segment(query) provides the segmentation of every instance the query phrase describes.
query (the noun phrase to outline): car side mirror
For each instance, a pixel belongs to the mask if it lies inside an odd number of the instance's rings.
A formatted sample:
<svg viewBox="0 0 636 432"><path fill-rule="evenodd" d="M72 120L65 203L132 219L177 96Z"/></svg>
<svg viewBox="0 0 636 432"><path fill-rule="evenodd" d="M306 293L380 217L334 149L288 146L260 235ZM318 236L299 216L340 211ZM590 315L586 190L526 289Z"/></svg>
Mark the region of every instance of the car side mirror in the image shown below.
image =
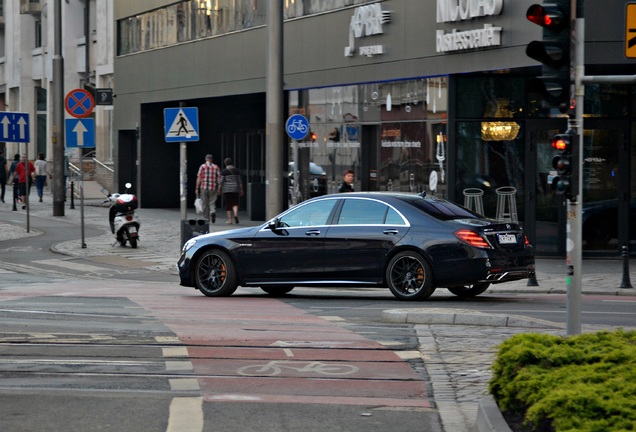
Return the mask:
<svg viewBox="0 0 636 432"><path fill-rule="evenodd" d="M277 218L273 218L275 219L270 220L268 224L268 228L272 231L276 231L280 226L280 220Z"/></svg>

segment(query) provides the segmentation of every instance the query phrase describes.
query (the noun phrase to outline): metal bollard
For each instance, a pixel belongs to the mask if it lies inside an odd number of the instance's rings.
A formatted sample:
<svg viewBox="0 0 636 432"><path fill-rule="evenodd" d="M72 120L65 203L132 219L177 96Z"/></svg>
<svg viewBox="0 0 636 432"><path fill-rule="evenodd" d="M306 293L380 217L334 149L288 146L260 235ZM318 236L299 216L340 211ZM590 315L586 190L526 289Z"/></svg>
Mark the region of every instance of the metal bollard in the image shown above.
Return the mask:
<svg viewBox="0 0 636 432"><path fill-rule="evenodd" d="M70 197L71 195L70 209L75 209L74 202L74 183L72 180L70 183Z"/></svg>
<svg viewBox="0 0 636 432"><path fill-rule="evenodd" d="M630 281L629 268L629 253L627 245L623 245L622 248L621 255L623 262L623 269L622 280L620 288L633 288Z"/></svg>

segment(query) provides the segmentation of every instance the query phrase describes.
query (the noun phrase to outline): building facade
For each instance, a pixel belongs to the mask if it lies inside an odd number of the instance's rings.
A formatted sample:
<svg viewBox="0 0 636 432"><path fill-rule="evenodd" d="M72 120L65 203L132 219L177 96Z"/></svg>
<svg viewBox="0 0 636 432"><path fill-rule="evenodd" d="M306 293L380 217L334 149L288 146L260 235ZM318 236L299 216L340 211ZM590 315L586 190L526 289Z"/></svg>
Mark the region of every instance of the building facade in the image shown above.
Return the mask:
<svg viewBox="0 0 636 432"><path fill-rule="evenodd" d="M51 168L53 164L54 116L54 111L65 107L54 107L53 65L55 34L53 0L0 0L0 111L12 111L28 113L30 125L30 141L29 145L7 142L0 145L7 155L28 152L29 159L35 159L38 153L43 153ZM63 84L63 95L75 89L89 89L92 93L97 88L111 89L113 85L114 36L113 0L65 0L60 2L62 23L61 44L64 65ZM96 105L91 115L95 120L95 146L83 150L71 149L66 151L67 160L77 166L80 159L98 160L97 174L104 186L112 187L113 155L113 108L112 104ZM66 111L65 118L72 118Z"/></svg>
<svg viewBox="0 0 636 432"><path fill-rule="evenodd" d="M286 165L297 160L299 196L335 191L345 168L355 171L356 190L388 190L434 194L461 203L480 192L485 215L496 218L502 192L514 190L516 217L522 222L541 256L565 255L565 200L548 185L555 174L550 137L566 129L567 117L531 93L527 82L541 73L541 67L525 53L529 41L542 39L541 29L526 19L526 10L536 0L434 0L282 0L284 13L284 79L285 117L299 112L309 118L311 133L299 142L288 139L281 157ZM187 143L188 202L193 202L195 171L207 153L213 153L217 163L230 156L241 170L247 192L241 204L254 220L263 218L266 199L266 137L267 2L251 0L71 0L63 1L65 28L80 22L81 6L88 5L95 54L89 62L96 86L114 89L114 106L96 108L97 159L113 166L113 188L132 180L145 207L178 207L181 188L179 144L166 141L165 108L197 107L199 141ZM636 204L631 169L636 138L633 84L588 84L585 89L584 148L584 255L618 255L621 246L636 239ZM585 2L585 75L633 75L636 71L635 59L626 58L626 1ZM14 90L40 83L50 87L50 74L37 75L14 62L6 51L0 90L13 111ZM70 87L83 85L85 66L81 61L83 29L76 27L74 36L65 37L65 63L78 67L65 73ZM37 112L27 90L21 111ZM21 50L34 57L31 42ZM309 166L324 170L324 176L310 172ZM8 50L6 18L3 47ZM50 0L41 5L53 13ZM50 123L47 119L45 135L50 137ZM20 24L29 19L21 14Z"/></svg>

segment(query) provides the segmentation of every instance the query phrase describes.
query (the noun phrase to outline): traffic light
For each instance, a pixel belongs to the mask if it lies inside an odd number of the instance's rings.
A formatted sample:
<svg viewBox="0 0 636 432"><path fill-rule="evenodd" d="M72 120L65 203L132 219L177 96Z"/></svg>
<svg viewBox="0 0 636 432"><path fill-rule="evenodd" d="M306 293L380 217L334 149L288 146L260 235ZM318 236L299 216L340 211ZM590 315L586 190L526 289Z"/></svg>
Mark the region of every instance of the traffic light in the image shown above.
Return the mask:
<svg viewBox="0 0 636 432"><path fill-rule="evenodd" d="M311 131L310 134L310 138L312 142L315 142L317 138L317 134L315 132Z"/></svg>
<svg viewBox="0 0 636 432"><path fill-rule="evenodd" d="M565 114L571 106L570 87L570 61L571 31L570 27L571 17L571 0L552 0L541 4L532 4L527 11L526 16L529 21L543 28L543 39L539 41L533 41L528 44L526 50L527 56L542 63L542 72L541 76L531 79L528 84L528 91L537 94L552 107L556 107Z"/></svg>
<svg viewBox="0 0 636 432"><path fill-rule="evenodd" d="M551 142L552 146L558 153L553 159L552 164L558 175L552 179L551 186L558 194L564 194L569 200L574 200L578 194L579 170L579 165L580 161L579 154L578 136L569 131L563 134L558 134L553 137Z"/></svg>

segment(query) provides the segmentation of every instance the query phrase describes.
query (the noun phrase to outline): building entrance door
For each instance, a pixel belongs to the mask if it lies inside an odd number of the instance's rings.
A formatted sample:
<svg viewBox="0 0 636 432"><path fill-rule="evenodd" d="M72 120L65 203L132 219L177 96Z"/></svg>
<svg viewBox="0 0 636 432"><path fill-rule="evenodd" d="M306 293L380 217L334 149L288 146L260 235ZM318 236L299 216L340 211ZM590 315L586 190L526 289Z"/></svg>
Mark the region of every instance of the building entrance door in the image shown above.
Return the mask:
<svg viewBox="0 0 636 432"><path fill-rule="evenodd" d="M565 254L565 232L563 228L565 224L565 199L552 190L550 183L556 172L551 163L556 153L551 144L552 137L556 134L565 131L566 125L566 120L557 120L549 121L544 120L536 122L527 121L526 125L528 133L526 146L528 166L526 171L527 195L526 219L528 222L525 227L531 242L535 247L535 253L539 256L561 256Z"/></svg>
<svg viewBox="0 0 636 432"><path fill-rule="evenodd" d="M247 211L251 220L265 220L265 165L264 132L260 130L242 130L222 133L222 145L221 152L222 158L218 164L224 169L223 162L226 158L231 158L235 165L240 171L244 189L244 194L240 199L240 211Z"/></svg>
<svg viewBox="0 0 636 432"><path fill-rule="evenodd" d="M618 255L623 244L629 244L631 222L636 214L630 208L630 163L631 157L627 122L602 119L586 119L583 143L583 196L580 200L582 223L582 249L585 256ZM529 162L536 164L535 169L527 169L527 184L534 184L534 192L529 189L527 220L532 221L526 228L538 256L565 256L567 205L566 198L552 190L550 183L556 174L551 162L557 152L551 147L551 140L554 134L563 132L567 129L566 120L544 121L527 123L529 144L528 153Z"/></svg>

